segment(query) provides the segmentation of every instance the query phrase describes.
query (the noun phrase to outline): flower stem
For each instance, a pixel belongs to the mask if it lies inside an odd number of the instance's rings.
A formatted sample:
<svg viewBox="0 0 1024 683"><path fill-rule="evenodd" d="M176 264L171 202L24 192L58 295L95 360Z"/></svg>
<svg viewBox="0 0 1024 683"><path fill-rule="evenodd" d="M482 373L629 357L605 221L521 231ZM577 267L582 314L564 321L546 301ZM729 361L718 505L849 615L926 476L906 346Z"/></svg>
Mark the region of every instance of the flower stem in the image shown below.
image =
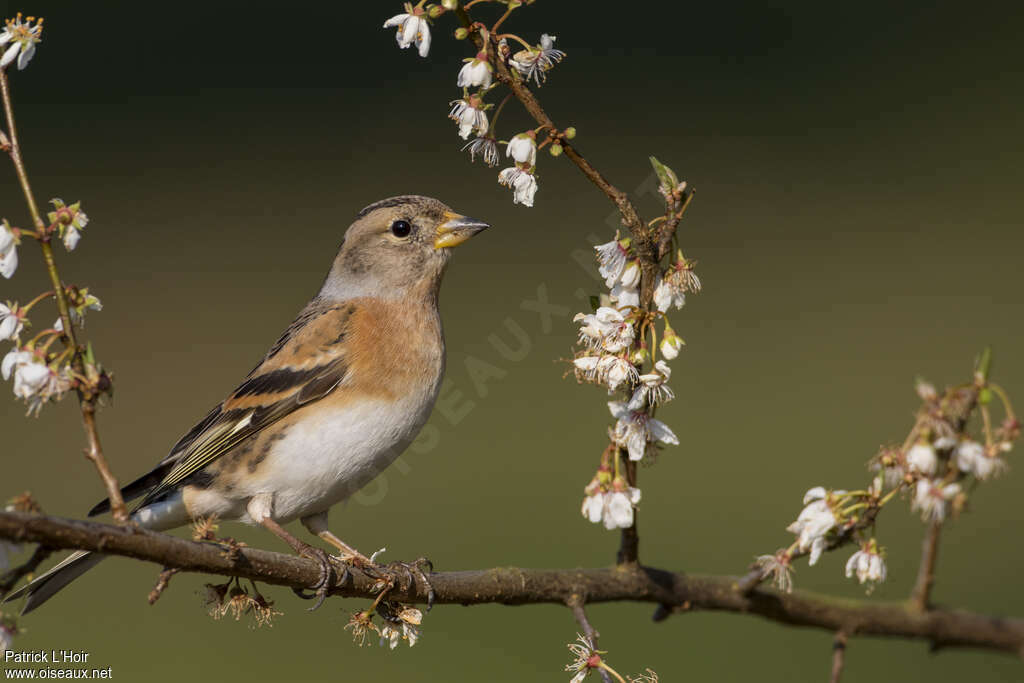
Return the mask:
<svg viewBox="0 0 1024 683"><path fill-rule="evenodd" d="M2 96L8 131L9 153L37 233L47 236L38 239L64 329L63 338L67 347L72 350L72 364L77 374L84 374L66 293L59 276L50 239L33 193L22 156L13 111L7 70L0 67L0 96ZM86 457L93 462L107 490L115 520L123 523L129 520L117 479L113 475L102 452L95 420L95 396L85 396L80 390L79 399L83 423L88 443Z"/></svg>

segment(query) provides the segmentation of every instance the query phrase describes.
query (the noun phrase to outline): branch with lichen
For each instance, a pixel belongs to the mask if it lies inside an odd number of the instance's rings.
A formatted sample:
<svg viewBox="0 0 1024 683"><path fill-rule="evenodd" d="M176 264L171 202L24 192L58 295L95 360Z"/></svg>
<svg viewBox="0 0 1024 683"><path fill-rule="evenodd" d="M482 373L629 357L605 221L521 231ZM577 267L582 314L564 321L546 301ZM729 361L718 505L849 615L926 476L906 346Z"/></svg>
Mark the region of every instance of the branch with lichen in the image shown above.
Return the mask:
<svg viewBox="0 0 1024 683"><path fill-rule="evenodd" d="M799 591L787 592L761 587L744 594L736 588L737 577L696 575L637 565L587 569L531 569L509 568L429 573L435 604L567 604L575 596L586 596L586 604L629 601L673 606L677 609L719 611L760 616L775 623L844 632L849 636L881 636L911 638L929 642L934 649L964 647L1021 655L1024 651L1024 620L984 615L963 610L933 609L923 613L904 604L841 599ZM217 544L192 541L139 529L18 512L0 512L0 538L20 543L40 543L52 548L89 550L155 563L159 568L174 567L181 571L222 575L299 589L312 584L320 574L317 563L300 557L245 547L232 557ZM353 567L346 583L332 587L335 595L370 599L377 595L379 578ZM417 579L397 583L391 597L406 603L427 604L429 588Z"/></svg>

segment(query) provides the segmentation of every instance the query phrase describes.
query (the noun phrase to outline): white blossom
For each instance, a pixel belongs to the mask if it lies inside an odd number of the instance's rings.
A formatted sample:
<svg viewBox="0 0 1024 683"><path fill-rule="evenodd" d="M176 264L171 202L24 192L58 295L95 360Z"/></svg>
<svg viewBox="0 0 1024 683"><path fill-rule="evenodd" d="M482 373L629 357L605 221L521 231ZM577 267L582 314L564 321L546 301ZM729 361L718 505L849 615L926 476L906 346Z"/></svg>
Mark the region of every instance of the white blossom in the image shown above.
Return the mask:
<svg viewBox="0 0 1024 683"><path fill-rule="evenodd" d="M934 475L938 464L938 459L935 450L931 444L925 443L916 443L907 451L906 458L906 463L911 470L929 476Z"/></svg>
<svg viewBox="0 0 1024 683"><path fill-rule="evenodd" d="M506 155L513 158L518 163L525 164L531 167L535 165L536 159L536 141L533 131L517 134L507 143L506 150Z"/></svg>
<svg viewBox="0 0 1024 683"><path fill-rule="evenodd" d="M628 250L618 238L607 243L601 244L594 247L597 253L598 266L599 272L605 279L606 286L611 287L619 280L626 265Z"/></svg>
<svg viewBox="0 0 1024 683"><path fill-rule="evenodd" d="M635 366L626 359L616 356L605 356L598 365L598 374L608 386L610 390L616 390L623 382L630 386L637 380L638 374Z"/></svg>
<svg viewBox="0 0 1024 683"><path fill-rule="evenodd" d="M669 281L659 275L656 281L653 297L654 302L658 310L664 313L674 306L679 310L685 305L685 293L678 288L673 286Z"/></svg>
<svg viewBox="0 0 1024 683"><path fill-rule="evenodd" d="M410 4L406 2L406 13L398 14L384 22L383 28L397 27L396 39L400 48L405 49L415 43L418 49L419 55L424 58L428 56L431 40L431 35L428 22L420 9L412 9Z"/></svg>
<svg viewBox="0 0 1024 683"><path fill-rule="evenodd" d="M458 124L460 137L465 140L472 132L476 131L478 135L483 136L488 131L488 120L486 114L481 107L481 102L476 96L451 101L452 108L448 117Z"/></svg>
<svg viewBox="0 0 1024 683"><path fill-rule="evenodd" d="M912 509L919 510L924 521L942 522L949 513L949 502L962 492L960 485L956 483L943 485L941 481L922 479L917 482L914 499L912 503Z"/></svg>
<svg viewBox="0 0 1024 683"><path fill-rule="evenodd" d="M15 19L6 19L4 32L0 32L0 48L10 43L10 46L5 49L0 57L0 68L4 68L17 58L17 65L19 70L24 69L32 58L36 50L35 45L40 42L43 25L42 17L37 22L34 17L30 16L22 20L22 15L19 11Z"/></svg>
<svg viewBox="0 0 1024 683"><path fill-rule="evenodd" d="M24 321L20 315L16 312L16 306L12 307L9 303L7 304L0 303L0 340L15 340L23 329L24 325Z"/></svg>
<svg viewBox="0 0 1024 683"><path fill-rule="evenodd" d="M860 584L868 583L873 585L885 581L887 570L884 560L873 544L866 544L849 558L845 566L845 574L847 578L851 578L855 575Z"/></svg>
<svg viewBox="0 0 1024 683"><path fill-rule="evenodd" d="M657 405L672 400L675 393L668 387L667 382L671 375L671 369L665 361L660 360L655 365L654 372L643 374L638 377L639 384L628 404L629 410L641 410L646 404Z"/></svg>
<svg viewBox="0 0 1024 683"><path fill-rule="evenodd" d="M61 395L71 387L71 382L65 369L57 370L50 367L31 352L14 348L4 358L0 365L0 374L5 380L13 378L13 392L15 396L25 400L29 406L29 413L38 412L47 400Z"/></svg>
<svg viewBox="0 0 1024 683"><path fill-rule="evenodd" d="M625 319L621 312L611 307L601 307L593 314L578 313L573 319L574 322L581 322L579 341L587 344L593 348L601 348L610 353L618 353L629 347L633 343L635 333L632 324Z"/></svg>
<svg viewBox="0 0 1024 683"><path fill-rule="evenodd" d="M659 350L662 356L668 360L672 360L677 357L684 343L682 339L676 335L672 329L666 325L665 333L659 345Z"/></svg>
<svg viewBox="0 0 1024 683"><path fill-rule="evenodd" d="M641 489L626 486L623 490L614 490L606 495L603 522L606 529L610 530L618 528L629 528L633 526L634 518L634 509L641 499Z"/></svg>
<svg viewBox="0 0 1024 683"><path fill-rule="evenodd" d="M652 417L645 412L630 410L627 403L619 401L608 402L609 409L612 415L617 421L612 433L613 440L619 446L627 449L631 460L637 461L642 459L645 455L648 442L679 445L678 438L666 424Z"/></svg>
<svg viewBox="0 0 1024 683"><path fill-rule="evenodd" d="M795 521L787 527L787 531L798 535L798 549L802 552L810 551L809 564L814 566L825 548L825 535L836 526L837 522L828 501L823 487L816 487L809 490L804 498L805 506Z"/></svg>
<svg viewBox="0 0 1024 683"><path fill-rule="evenodd" d="M517 167L510 167L502 170L499 174L499 183L514 190L514 203L522 204L528 207L533 207L535 194L537 190L537 185L536 178L531 171L527 171Z"/></svg>
<svg viewBox="0 0 1024 683"><path fill-rule="evenodd" d="M992 476L1000 474L1006 467L1006 463L1000 458L988 455L984 446L974 440L965 440L956 445L955 452L957 466L962 472L974 474L977 479L984 480Z"/></svg>
<svg viewBox="0 0 1024 683"><path fill-rule="evenodd" d="M467 58L458 75L457 84L460 87L479 87L486 88L490 86L492 82L492 68L487 59L486 53L482 52L471 58Z"/></svg>
<svg viewBox="0 0 1024 683"><path fill-rule="evenodd" d="M394 650L402 639L407 640L410 647L415 645L420 635L419 628L403 621L399 623L386 622L380 629L380 646L388 645L390 649Z"/></svg>

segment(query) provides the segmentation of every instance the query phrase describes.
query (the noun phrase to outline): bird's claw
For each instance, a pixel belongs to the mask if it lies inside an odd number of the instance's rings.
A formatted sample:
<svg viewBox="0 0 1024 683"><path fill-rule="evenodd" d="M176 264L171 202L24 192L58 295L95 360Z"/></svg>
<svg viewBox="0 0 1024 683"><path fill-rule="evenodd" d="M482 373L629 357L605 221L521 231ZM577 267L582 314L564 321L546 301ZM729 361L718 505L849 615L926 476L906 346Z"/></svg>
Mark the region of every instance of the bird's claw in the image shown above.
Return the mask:
<svg viewBox="0 0 1024 683"><path fill-rule="evenodd" d="M432 609L435 599L435 592L432 585L427 577L427 573L433 573L433 564L429 559L421 557L410 563L399 561L395 561L388 564L385 569L396 575L399 571L403 571L407 580L409 589L417 587L417 580L425 586L427 593L427 612ZM424 572L423 567L427 567L427 572Z"/></svg>
<svg viewBox="0 0 1024 683"><path fill-rule="evenodd" d="M307 593L303 590L293 588L293 592L302 599L314 599L318 601L307 611L316 611L325 601L332 583L333 568L330 557L323 549L308 545L299 550L300 555L317 562L319 566L319 574L316 582L310 587L313 593ZM345 567L342 580L348 576L348 571Z"/></svg>

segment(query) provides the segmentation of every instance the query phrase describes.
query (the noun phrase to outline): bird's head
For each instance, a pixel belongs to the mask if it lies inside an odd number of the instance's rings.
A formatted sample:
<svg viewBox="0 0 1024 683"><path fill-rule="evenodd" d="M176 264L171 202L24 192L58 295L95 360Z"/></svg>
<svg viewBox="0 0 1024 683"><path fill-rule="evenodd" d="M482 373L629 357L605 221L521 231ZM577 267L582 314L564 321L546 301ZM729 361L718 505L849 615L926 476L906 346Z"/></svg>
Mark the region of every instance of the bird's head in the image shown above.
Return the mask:
<svg viewBox="0 0 1024 683"><path fill-rule="evenodd" d="M421 196L405 195L379 201L364 208L346 232L345 237L322 291L327 296L340 299L369 295L388 297L404 297L416 293L427 295L436 293L452 249L488 227L486 223L456 213L439 200Z"/></svg>

